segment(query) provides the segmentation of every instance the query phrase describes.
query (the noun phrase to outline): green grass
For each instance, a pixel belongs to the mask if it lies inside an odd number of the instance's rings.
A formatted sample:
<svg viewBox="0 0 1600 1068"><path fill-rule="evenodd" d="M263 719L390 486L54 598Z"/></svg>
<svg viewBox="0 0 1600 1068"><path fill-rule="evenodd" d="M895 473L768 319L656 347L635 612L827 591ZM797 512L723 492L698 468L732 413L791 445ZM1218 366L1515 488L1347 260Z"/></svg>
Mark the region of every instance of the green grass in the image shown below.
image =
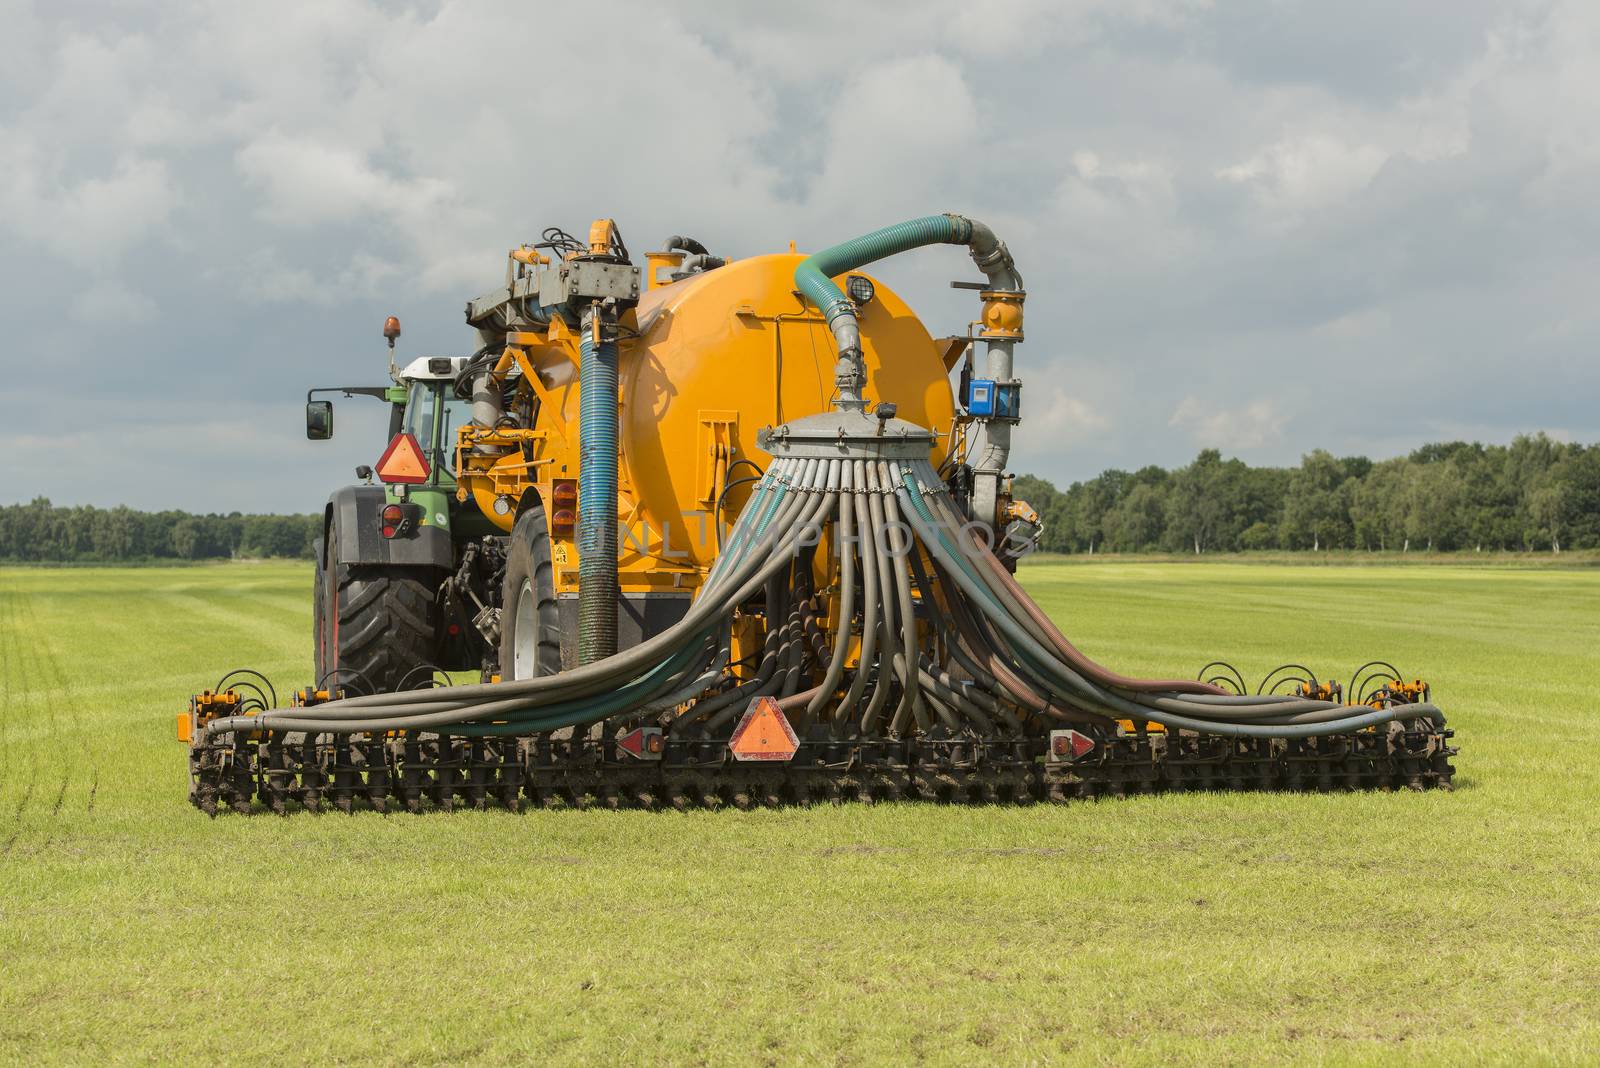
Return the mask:
<svg viewBox="0 0 1600 1068"><path fill-rule="evenodd" d="M303 683L309 663L309 571L290 563L173 570L0 570L0 1061L754 1063L1409 1061L1591 1062L1600 1058L1600 784L1595 691L1600 682L1600 573L1455 567L1337 568L1200 564L1030 565L1023 578L1084 650L1125 671L1190 671L1219 654L1254 677L1287 658L1342 672L1375 655L1431 680L1463 747L1455 794L1187 795L1020 809L904 805L678 814L577 812L204 818L185 802L184 753L172 725L188 694L238 664L263 668L285 689Z"/></svg>

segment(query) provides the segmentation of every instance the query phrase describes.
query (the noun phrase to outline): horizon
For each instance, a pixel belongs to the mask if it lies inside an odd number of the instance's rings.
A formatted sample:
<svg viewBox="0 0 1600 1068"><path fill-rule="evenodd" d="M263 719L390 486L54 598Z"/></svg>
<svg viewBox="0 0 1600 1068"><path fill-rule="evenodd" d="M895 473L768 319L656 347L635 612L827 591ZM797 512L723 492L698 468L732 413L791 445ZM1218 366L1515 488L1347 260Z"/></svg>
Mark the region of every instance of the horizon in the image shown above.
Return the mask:
<svg viewBox="0 0 1600 1068"><path fill-rule="evenodd" d="M1251 463L1242 457L1220 450L1222 463L1239 460L1252 469L1294 470L1299 468L1305 456L1319 451L1326 452L1339 461L1366 460L1375 465L1390 461L1410 458L1420 449L1459 446L1485 449L1496 448L1509 449L1517 439L1536 439L1542 436L1558 445L1569 445L1584 449L1600 448L1600 440L1588 442L1559 437L1538 430L1517 432L1507 441L1454 440L1422 442L1406 452L1390 456L1370 456L1362 453L1340 454L1314 447L1290 463L1268 464ZM237 508L225 510L210 509L194 510L177 507L143 507L124 501L107 503L87 501L62 501L45 492L26 499L0 500L0 507L30 504L42 498L55 508L72 508L87 507L105 510L124 507L143 512L175 511L197 516L291 516L313 514L321 510L320 501L305 509L284 511L253 511ZM1188 467L1211 447L1202 447L1185 463L1167 466L1152 463L1118 467L1107 467L1089 475L1069 480L1056 480L1033 471L1014 470L1008 473L1019 479L1037 479L1048 483L1059 492L1065 492L1075 485L1092 481L1111 472L1133 475L1151 467L1158 467L1170 474Z"/></svg>

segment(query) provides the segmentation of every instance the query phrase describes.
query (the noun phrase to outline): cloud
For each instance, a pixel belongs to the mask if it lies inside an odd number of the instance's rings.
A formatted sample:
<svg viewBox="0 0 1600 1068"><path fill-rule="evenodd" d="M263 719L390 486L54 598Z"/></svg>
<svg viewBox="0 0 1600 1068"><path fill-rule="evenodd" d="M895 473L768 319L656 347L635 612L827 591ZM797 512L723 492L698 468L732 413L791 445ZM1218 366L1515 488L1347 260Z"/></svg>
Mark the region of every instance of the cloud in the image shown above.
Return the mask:
<svg viewBox="0 0 1600 1068"><path fill-rule="evenodd" d="M36 147L20 138L0 137L0 225L21 239L30 249L80 266L115 260L136 244L157 234L177 204L178 194L164 161L132 157L115 160L107 171L75 176L41 162Z"/></svg>
<svg viewBox="0 0 1600 1068"><path fill-rule="evenodd" d="M365 154L350 147L287 136L274 131L246 143L235 155L236 168L247 183L264 191L260 211L267 220L284 227L309 227L369 215L379 222L394 221L410 225L448 209L456 194L448 182L428 177L404 178L375 167Z"/></svg>
<svg viewBox="0 0 1600 1068"><path fill-rule="evenodd" d="M1279 141L1263 148L1244 161L1219 169L1217 175L1224 180L1249 186L1265 201L1277 210L1302 211L1344 198L1365 187L1377 173L1388 157L1382 149L1372 144L1348 145L1332 135L1306 134Z"/></svg>
<svg viewBox="0 0 1600 1068"><path fill-rule="evenodd" d="M1241 408L1202 400L1189 394L1180 401L1168 421L1168 425L1186 431L1197 446L1234 451L1256 450L1280 442L1291 415L1280 403L1264 399L1253 400Z"/></svg>
<svg viewBox="0 0 1600 1068"><path fill-rule="evenodd" d="M1185 463L1200 444L1248 451L1253 462L1289 462L1313 448L1387 455L1459 429L1493 439L1553 425L1581 440L1600 438L1596 253L1600 243L1600 110L1583 105L1599 90L1600 8L1574 0L1423 0L1399 6L1121 0L937 0L751 7L732 20L717 0L541 8L534 49L526 11L489 0L236 5L196 2L8 8L0 55L0 317L7 324L6 455L60 432L45 404L70 370L78 420L133 434L150 462L100 469L43 446L7 469L0 497L281 509L309 507L369 454L382 425L343 405L339 441L318 449L296 440L299 399L309 385L382 377L382 316L402 314L411 352L462 350L461 302L499 283L505 249L551 225L580 228L596 215L616 216L636 252L671 233L691 233L731 256L825 244L914 214L961 209L992 223L1013 249L1029 285L1027 340L1016 356L1027 399L1013 466L1066 481L1112 466ZM959 331L974 313L971 294L946 288L972 268L955 250L934 248L881 267L937 335ZM215 426L196 450L193 413L223 411L236 440Z"/></svg>

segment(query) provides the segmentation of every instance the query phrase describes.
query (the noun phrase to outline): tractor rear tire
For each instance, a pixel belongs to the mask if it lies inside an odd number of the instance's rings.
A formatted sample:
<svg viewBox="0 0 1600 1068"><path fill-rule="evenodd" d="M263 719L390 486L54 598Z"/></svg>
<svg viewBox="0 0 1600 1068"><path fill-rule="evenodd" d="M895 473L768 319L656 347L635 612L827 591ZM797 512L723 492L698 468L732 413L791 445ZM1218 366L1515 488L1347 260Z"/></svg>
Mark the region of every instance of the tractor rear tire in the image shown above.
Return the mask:
<svg viewBox="0 0 1600 1068"><path fill-rule="evenodd" d="M518 517L508 542L501 614L500 674L503 680L522 679L559 673L561 669L561 631L558 605L555 594L548 527L544 509L536 504Z"/></svg>
<svg viewBox="0 0 1600 1068"><path fill-rule="evenodd" d="M436 595L440 580L434 568L346 564L336 561L337 529L330 529L323 557L319 557L314 595L317 685L344 689L348 695L393 692L405 683L413 687L431 683L433 672L416 670L421 666L435 664L439 646Z"/></svg>

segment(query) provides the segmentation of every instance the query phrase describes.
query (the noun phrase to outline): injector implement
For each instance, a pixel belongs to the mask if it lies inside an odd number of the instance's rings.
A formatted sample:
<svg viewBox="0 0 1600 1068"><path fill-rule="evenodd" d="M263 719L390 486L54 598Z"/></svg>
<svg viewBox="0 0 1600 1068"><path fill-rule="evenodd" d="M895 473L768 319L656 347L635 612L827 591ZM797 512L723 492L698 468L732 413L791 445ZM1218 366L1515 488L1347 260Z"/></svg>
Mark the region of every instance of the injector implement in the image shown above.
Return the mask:
<svg viewBox="0 0 1600 1068"><path fill-rule="evenodd" d="M1194 679L1127 678L1081 654L1018 584L1013 572L1039 535L1037 513L1010 495L1007 461L1023 393L1013 367L1027 293L1009 250L985 224L957 215L932 215L882 229L818 252L720 258L695 239L675 235L637 267L612 220L596 221L584 241L556 228L509 253L504 285L467 305L475 355L436 358L383 394L418 460L384 486L357 487L372 503L330 501L316 587L317 678L282 709L268 687L248 691L227 679L193 700L179 727L188 742L192 801L203 810L563 805L718 806L912 798L1015 803L1179 789L1334 789L1450 786L1452 735L1425 685L1380 660L1361 666L1347 687L1291 664L1251 691L1237 670L1214 660ZM964 246L979 273L976 330L936 340L895 292L863 270L876 261L934 243ZM447 673L476 666L483 682L449 686ZM331 411L308 411L308 424L332 429Z"/></svg>

